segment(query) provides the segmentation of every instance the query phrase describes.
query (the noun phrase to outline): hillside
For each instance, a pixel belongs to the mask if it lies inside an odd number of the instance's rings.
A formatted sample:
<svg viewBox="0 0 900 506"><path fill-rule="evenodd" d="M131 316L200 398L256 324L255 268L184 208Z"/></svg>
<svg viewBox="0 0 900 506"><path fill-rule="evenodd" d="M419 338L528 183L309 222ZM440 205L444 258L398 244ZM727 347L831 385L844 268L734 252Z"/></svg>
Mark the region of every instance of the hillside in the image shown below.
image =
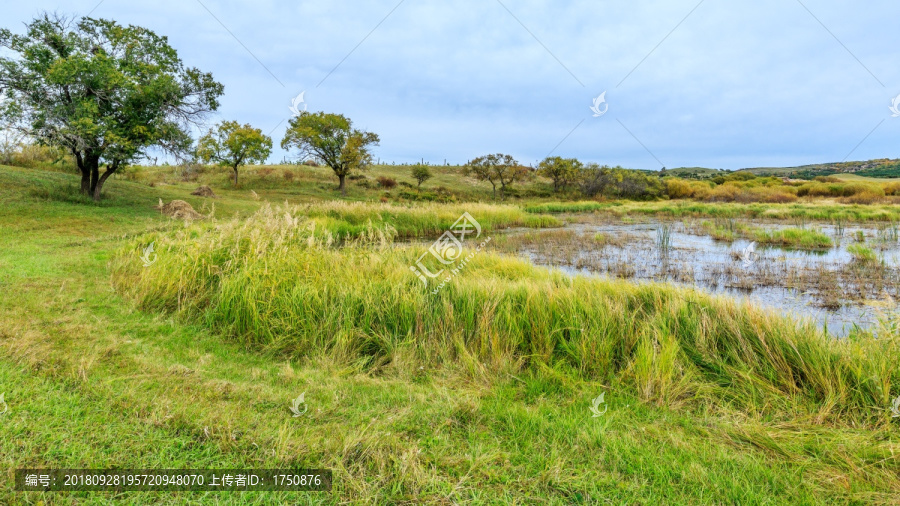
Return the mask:
<svg viewBox="0 0 900 506"><path fill-rule="evenodd" d="M876 160L814 164L793 167L757 167L740 169L736 171L725 171L717 169L698 167L684 167L666 170L667 175L676 176L688 179L707 179L720 175L724 172L748 172L761 176L768 176L787 177L793 179L812 179L818 176L843 175L854 175L862 177L882 179L900 178L900 159L880 159Z"/></svg>

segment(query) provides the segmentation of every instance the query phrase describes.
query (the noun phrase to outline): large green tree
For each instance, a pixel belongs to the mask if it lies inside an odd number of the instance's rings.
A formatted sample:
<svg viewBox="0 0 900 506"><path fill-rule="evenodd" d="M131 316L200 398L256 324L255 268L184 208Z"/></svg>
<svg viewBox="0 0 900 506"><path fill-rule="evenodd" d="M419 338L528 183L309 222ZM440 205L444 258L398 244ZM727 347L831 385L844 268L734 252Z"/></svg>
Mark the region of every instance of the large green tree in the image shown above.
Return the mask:
<svg viewBox="0 0 900 506"><path fill-rule="evenodd" d="M301 114L291 119L284 138L281 143L283 149L297 148L301 155L314 160L331 168L339 179L339 188L344 196L346 193L345 178L355 171L367 170L372 162L371 146L379 144L379 138L377 134L354 129L351 120L340 114L302 111Z"/></svg>
<svg viewBox="0 0 900 506"><path fill-rule="evenodd" d="M574 158L564 158L558 157L547 157L538 165L538 173L552 180L554 191L558 191L576 182L580 176L583 165L580 161Z"/></svg>
<svg viewBox="0 0 900 506"><path fill-rule="evenodd" d="M241 125L235 121L223 121L198 140L197 156L205 162L214 162L224 166L231 167L234 175L234 183L237 187L239 166L255 162L263 163L268 157L272 149L272 139L268 136L264 135L260 129L253 128L250 124Z"/></svg>
<svg viewBox="0 0 900 506"><path fill-rule="evenodd" d="M497 195L497 185L500 185L501 194L505 197L508 188L515 182L524 179L527 175L527 168L523 167L510 155L497 153L479 157L469 162L463 169L463 174L481 181L488 181L492 186L494 199Z"/></svg>
<svg viewBox="0 0 900 506"><path fill-rule="evenodd" d="M45 13L28 24L24 35L13 34L9 29L0 29L0 47L8 50L12 56L0 56L0 89L13 105L5 107L0 113L19 130L38 143L61 147L72 153L81 174L81 191L98 201L107 179L127 164L147 155L149 149L160 148L172 153L186 153L191 144L190 129L216 108L224 88L208 73L185 67L166 38L142 27L120 25L113 21L89 18L73 19Z"/></svg>

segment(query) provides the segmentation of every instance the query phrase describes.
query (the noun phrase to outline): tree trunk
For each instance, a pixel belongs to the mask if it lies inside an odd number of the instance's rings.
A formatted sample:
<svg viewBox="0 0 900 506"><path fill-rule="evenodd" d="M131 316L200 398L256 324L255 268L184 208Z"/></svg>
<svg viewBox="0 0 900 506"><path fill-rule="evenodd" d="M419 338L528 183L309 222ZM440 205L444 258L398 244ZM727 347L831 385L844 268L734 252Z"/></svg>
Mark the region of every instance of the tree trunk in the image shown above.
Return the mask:
<svg viewBox="0 0 900 506"><path fill-rule="evenodd" d="M346 194L345 175L338 175L339 179L339 189L344 197Z"/></svg>
<svg viewBox="0 0 900 506"><path fill-rule="evenodd" d="M100 201L102 189L106 181L112 174L116 172L118 167L118 163L117 162L110 166L108 165L106 170L97 180L95 185L92 190L92 197L94 201Z"/></svg>
<svg viewBox="0 0 900 506"><path fill-rule="evenodd" d="M81 174L81 193L87 196L91 195L90 176L90 169L86 166L85 161L80 152L73 150L73 153L75 157L77 166Z"/></svg>
<svg viewBox="0 0 900 506"><path fill-rule="evenodd" d="M234 168L233 166L234 176L234 184L236 188L238 184L238 168L236 165Z"/></svg>
<svg viewBox="0 0 900 506"><path fill-rule="evenodd" d="M99 199L97 188L100 177L99 168L98 164L94 164L90 169L90 191L89 195L95 200Z"/></svg>

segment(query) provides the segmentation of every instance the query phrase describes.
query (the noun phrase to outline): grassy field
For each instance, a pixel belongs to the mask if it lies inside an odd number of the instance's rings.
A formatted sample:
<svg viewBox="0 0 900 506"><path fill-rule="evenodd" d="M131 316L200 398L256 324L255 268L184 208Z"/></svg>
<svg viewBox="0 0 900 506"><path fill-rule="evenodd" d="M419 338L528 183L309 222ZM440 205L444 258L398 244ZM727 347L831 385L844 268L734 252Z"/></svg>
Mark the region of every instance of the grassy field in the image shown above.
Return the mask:
<svg viewBox="0 0 900 506"><path fill-rule="evenodd" d="M154 186L122 179L111 181L100 205L73 196L75 176L0 166L0 377L9 411L0 417L0 455L8 467L0 501L12 504L305 504L382 503L895 504L900 500L900 431L888 408L900 385L900 336L890 332L835 342L806 326L696 292L659 285L571 279L495 253L481 252L457 279L432 296L408 270L424 246L392 239L432 238L463 209L484 217L487 235L507 226L555 226L550 210L479 204L371 204L320 202L336 194L330 178L306 185L250 175L242 188L214 185L218 200L189 196L199 182L154 181ZM228 493L22 494L10 490L15 467L262 468L323 467L335 470L332 493ZM875 220L894 211L878 206L772 206L774 214L843 215ZM168 219L153 208L159 200L182 199L215 218L190 225ZM668 214L681 206L666 202L602 204L629 214ZM751 205L700 204L699 213L740 213ZM138 258L148 243L154 242L159 261L145 269ZM309 412L292 418L290 401L305 391ZM380 191L357 187L347 200L378 200ZM595 418L589 408L602 392L605 412ZM474 184L473 199L489 190Z"/></svg>

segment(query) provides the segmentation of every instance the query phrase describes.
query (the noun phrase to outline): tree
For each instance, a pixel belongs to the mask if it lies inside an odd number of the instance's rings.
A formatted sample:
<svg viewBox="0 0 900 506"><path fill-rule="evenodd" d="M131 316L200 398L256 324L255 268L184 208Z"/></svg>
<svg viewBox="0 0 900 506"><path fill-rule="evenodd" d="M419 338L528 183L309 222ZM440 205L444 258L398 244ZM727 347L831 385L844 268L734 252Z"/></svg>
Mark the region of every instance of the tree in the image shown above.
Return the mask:
<svg viewBox="0 0 900 506"><path fill-rule="evenodd" d="M285 149L297 148L303 156L310 157L316 161L331 168L339 179L339 190L346 196L345 178L355 171L367 170L372 163L370 147L378 144L380 139L377 134L354 129L351 120L339 114L303 111L300 115L291 119L281 146Z"/></svg>
<svg viewBox="0 0 900 506"><path fill-rule="evenodd" d="M212 161L224 166L231 167L234 174L234 183L237 187L239 166L255 162L263 163L268 157L272 149L272 139L268 136L264 135L260 129L253 128L250 124L241 125L235 121L222 121L215 130L210 129L208 133L198 140L197 154L200 159L207 163Z"/></svg>
<svg viewBox="0 0 900 506"><path fill-rule="evenodd" d="M613 169L605 165L600 166L595 163L591 163L581 169L581 190L587 197L594 197L598 195L604 195L608 193L610 188L616 183L616 174Z"/></svg>
<svg viewBox="0 0 900 506"><path fill-rule="evenodd" d="M574 158L565 159L557 156L558 157L547 157L538 165L538 173L552 180L554 191L558 191L576 182L584 165L578 160Z"/></svg>
<svg viewBox="0 0 900 506"><path fill-rule="evenodd" d="M44 14L27 25L26 35L17 35L6 29L0 29L0 46L15 54L11 57L0 57L0 89L16 106L3 108L1 114L30 138L41 144L64 148L73 155L81 175L81 192L98 201L107 179L121 168L146 154L149 149L160 148L171 153L185 153L191 146L189 127L197 124L211 111L216 110L223 87L208 73L184 66L166 39L143 27L117 25L114 21L89 18L77 20L49 14ZM100 164L105 165L105 171L100 175Z"/></svg>
<svg viewBox="0 0 900 506"><path fill-rule="evenodd" d="M618 166L614 168L590 164L582 170L582 192L589 197L604 196L633 199L651 199L661 197L665 188L658 178L636 170L629 170Z"/></svg>
<svg viewBox="0 0 900 506"><path fill-rule="evenodd" d="M490 154L475 159L470 162L464 167L463 171L466 176L471 176L480 181L487 181L491 183L493 190L493 196L496 200L497 190L498 183L501 188L501 194L505 196L507 187L511 187L512 183L524 179L527 174L527 168L520 166L512 156L503 154Z"/></svg>
<svg viewBox="0 0 900 506"><path fill-rule="evenodd" d="M420 188L422 183L433 177L427 166L423 164L417 164L412 166L411 172L412 176L418 183L418 187Z"/></svg>

